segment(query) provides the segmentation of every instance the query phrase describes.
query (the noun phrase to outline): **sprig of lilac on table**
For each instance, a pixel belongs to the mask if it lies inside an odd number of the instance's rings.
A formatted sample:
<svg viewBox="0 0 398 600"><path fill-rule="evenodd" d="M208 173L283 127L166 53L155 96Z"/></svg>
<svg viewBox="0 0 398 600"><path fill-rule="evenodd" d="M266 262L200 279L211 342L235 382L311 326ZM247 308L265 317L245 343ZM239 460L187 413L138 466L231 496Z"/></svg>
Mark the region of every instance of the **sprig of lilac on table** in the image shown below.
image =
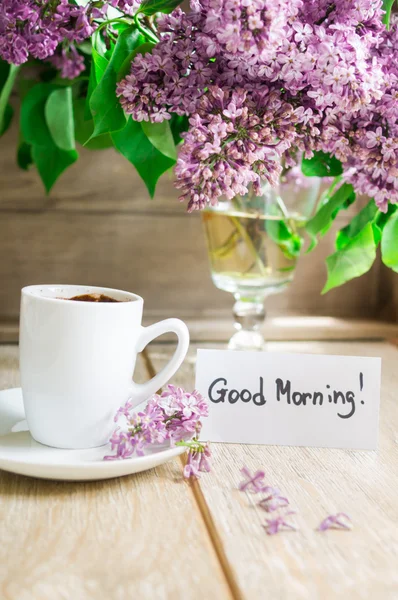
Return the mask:
<svg viewBox="0 0 398 600"><path fill-rule="evenodd" d="M201 472L210 472L210 463L211 453L209 444L197 440L202 427L201 419L208 416L208 401L196 390L191 393L185 391L181 388L170 385L161 395L155 394L148 402L144 409L134 413L131 401L119 408L115 416L115 422L124 421L124 427L117 427L110 439L111 449L115 454L105 456L103 460L111 460L126 459L135 455L143 456L148 447L169 442L171 447L178 446L188 448L188 460L184 470L184 477L199 477Z"/></svg>
<svg viewBox="0 0 398 600"><path fill-rule="evenodd" d="M350 517L346 514L341 512L334 515L330 515L325 518L320 524L317 529L317 531L325 531L329 529L341 529L350 530L352 529L352 525Z"/></svg>

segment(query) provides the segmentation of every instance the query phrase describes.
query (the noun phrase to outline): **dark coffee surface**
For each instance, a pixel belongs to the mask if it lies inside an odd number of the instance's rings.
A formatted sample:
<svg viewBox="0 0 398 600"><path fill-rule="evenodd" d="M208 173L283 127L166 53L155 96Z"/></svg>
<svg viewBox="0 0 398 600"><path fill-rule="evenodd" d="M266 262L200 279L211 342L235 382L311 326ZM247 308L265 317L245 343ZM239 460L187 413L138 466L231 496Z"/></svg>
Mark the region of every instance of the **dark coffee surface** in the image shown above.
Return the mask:
<svg viewBox="0 0 398 600"><path fill-rule="evenodd" d="M88 293L90 294L87 294L77 295L67 299L67 300L87 302L103 302L107 303L114 302L122 302L104 294Z"/></svg>

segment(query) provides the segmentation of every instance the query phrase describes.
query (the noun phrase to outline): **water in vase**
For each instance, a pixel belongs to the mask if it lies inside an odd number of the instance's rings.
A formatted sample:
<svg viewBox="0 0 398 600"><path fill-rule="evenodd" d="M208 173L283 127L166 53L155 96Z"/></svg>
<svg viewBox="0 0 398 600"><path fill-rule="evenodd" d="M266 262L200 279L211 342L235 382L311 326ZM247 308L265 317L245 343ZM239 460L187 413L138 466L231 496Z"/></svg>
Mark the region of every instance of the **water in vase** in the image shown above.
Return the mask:
<svg viewBox="0 0 398 600"><path fill-rule="evenodd" d="M280 291L292 281L297 261L297 254L291 246L291 238L284 243L282 230L287 226L286 220L268 215L261 215L253 213L212 209L203 213L203 219L206 233L212 278L214 283L218 288L231 293L252 296L259 293L263 296ZM297 232L303 222L299 218L289 217L288 224L290 231Z"/></svg>

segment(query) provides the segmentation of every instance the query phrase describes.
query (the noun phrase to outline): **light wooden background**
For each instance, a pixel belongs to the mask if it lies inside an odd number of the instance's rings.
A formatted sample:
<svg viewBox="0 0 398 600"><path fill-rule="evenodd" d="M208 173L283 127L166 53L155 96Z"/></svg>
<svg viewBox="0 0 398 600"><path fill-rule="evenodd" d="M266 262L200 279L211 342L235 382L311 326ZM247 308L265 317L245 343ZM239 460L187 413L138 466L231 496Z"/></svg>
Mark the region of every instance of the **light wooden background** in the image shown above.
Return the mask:
<svg viewBox="0 0 398 600"><path fill-rule="evenodd" d="M23 172L16 166L15 155L18 132L16 118L13 126L0 141L0 322L15 322L18 318L20 288L25 285L39 283L79 283L110 286L133 291L145 297L147 317L166 316L216 318L230 315L233 297L216 289L211 282L200 216L186 214L185 207L178 202L171 175L166 174L160 182L156 199L150 200L143 184L132 166L112 149L94 152L80 149L81 158L57 183L50 196L46 197L36 171ZM268 315L300 314L327 315L349 318L370 318L395 319L397 302L390 288L396 284L385 272L378 261L369 274L321 297L320 293L326 278L325 258L333 249L333 233L319 245L315 253L301 259L294 283L286 293L272 297L267 301ZM337 218L336 228L346 224L348 213Z"/></svg>

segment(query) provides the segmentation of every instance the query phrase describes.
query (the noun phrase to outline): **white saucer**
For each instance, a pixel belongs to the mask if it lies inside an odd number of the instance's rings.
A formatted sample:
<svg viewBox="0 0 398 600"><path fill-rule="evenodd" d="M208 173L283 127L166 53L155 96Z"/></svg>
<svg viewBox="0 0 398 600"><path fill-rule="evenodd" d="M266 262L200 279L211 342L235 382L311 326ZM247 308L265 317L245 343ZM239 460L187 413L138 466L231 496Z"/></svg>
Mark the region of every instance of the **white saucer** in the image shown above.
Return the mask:
<svg viewBox="0 0 398 600"><path fill-rule="evenodd" d="M135 473L150 469L162 464L184 452L184 448L161 447L149 450L144 456L114 461L103 461L104 455L111 454L110 446L104 446L97 448L85 450L65 450L48 447L36 442L30 435L25 418L21 388L15 388L0 392L0 469L19 474L46 479L65 480L97 480L117 477Z"/></svg>

